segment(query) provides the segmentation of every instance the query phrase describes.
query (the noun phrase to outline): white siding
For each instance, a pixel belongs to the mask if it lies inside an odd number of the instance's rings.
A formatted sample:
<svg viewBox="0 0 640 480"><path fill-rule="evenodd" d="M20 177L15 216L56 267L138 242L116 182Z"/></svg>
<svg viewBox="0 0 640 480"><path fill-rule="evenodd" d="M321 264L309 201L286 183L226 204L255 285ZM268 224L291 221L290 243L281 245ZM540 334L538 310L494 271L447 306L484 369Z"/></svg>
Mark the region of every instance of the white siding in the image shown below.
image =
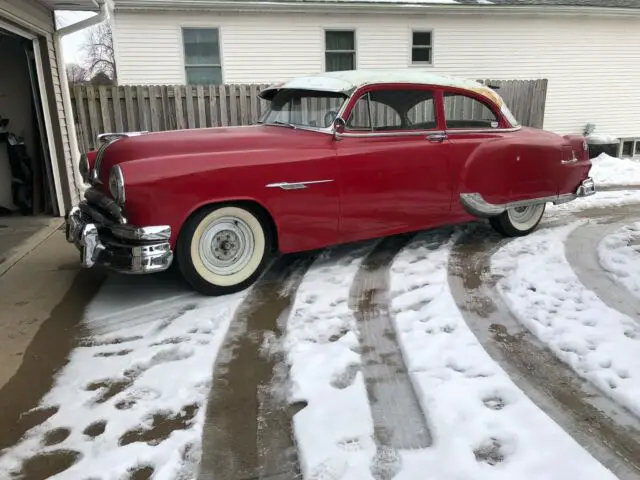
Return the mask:
<svg viewBox="0 0 640 480"><path fill-rule="evenodd" d="M40 30L50 32L54 32L54 25L51 11L32 0L0 0L0 15L5 14L10 21L15 21L17 16L18 21L16 22L30 27L35 27Z"/></svg>
<svg viewBox="0 0 640 480"><path fill-rule="evenodd" d="M223 78L226 83L246 83L269 82L322 71L324 67L324 29L337 27L356 29L357 68L384 68L407 67L410 63L411 28L434 30L434 71L475 78L522 79L549 78L549 88L544 128L561 133L581 133L585 123L596 123L598 133L625 136L640 136L640 17L519 16L362 14L357 16L309 14L270 14L185 12L179 13L117 11L115 29L119 81L124 84L181 84L185 82L181 36L182 26L219 27L222 47Z"/></svg>

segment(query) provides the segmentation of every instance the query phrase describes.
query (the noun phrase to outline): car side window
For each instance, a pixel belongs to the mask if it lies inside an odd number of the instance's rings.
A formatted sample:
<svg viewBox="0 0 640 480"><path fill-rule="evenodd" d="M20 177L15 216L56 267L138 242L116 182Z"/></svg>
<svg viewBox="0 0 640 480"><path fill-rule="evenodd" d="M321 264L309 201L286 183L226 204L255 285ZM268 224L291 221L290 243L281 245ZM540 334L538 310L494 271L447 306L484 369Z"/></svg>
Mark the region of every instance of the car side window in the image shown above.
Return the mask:
<svg viewBox="0 0 640 480"><path fill-rule="evenodd" d="M359 98L351 112L346 125L347 130L376 132L387 131L422 130L436 129L436 113L433 92L429 90L408 90L380 90L368 92Z"/></svg>
<svg viewBox="0 0 640 480"><path fill-rule="evenodd" d="M446 127L452 129L483 129L498 128L499 124L499 118L490 107L486 104L473 97L457 93L444 92L444 103Z"/></svg>

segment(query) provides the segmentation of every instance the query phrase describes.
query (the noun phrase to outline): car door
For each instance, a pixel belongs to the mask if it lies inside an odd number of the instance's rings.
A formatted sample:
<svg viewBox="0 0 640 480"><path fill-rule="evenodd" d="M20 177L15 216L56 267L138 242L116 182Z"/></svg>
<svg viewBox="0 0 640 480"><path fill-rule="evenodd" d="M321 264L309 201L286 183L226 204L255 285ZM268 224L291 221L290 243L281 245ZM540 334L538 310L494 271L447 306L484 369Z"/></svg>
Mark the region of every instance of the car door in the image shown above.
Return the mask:
<svg viewBox="0 0 640 480"><path fill-rule="evenodd" d="M512 201L551 196L556 188L550 168L552 160L546 152L544 143L536 144L527 131L512 127L503 116L498 106L483 96L472 92L452 88L444 90L443 99L446 132L450 147L454 174L458 179L453 200L455 214L463 210L456 197L461 193L479 193L486 202L493 204L504 204Z"/></svg>
<svg viewBox="0 0 640 480"><path fill-rule="evenodd" d="M420 85L379 86L367 87L356 94L345 111L346 126L335 146L340 175L340 215L339 230L342 241L351 241L424 228L438 223L447 217L451 204L451 186L450 161L442 144L445 140L440 123L434 89Z"/></svg>

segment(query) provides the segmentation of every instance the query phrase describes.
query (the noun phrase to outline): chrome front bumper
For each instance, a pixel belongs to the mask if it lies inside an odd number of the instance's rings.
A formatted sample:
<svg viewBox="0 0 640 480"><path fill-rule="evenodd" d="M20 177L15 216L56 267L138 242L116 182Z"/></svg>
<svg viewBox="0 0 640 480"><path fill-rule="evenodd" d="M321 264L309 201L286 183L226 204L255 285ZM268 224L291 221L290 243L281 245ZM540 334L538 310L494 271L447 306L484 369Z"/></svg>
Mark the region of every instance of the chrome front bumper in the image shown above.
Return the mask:
<svg viewBox="0 0 640 480"><path fill-rule="evenodd" d="M124 273L135 274L155 273L166 270L170 267L173 260L173 254L169 241L172 229L168 226L136 227L128 225L105 225L97 223L83 214L80 208L76 206L66 215L66 239L80 250L82 267L90 268L96 265L102 265L110 269Z"/></svg>

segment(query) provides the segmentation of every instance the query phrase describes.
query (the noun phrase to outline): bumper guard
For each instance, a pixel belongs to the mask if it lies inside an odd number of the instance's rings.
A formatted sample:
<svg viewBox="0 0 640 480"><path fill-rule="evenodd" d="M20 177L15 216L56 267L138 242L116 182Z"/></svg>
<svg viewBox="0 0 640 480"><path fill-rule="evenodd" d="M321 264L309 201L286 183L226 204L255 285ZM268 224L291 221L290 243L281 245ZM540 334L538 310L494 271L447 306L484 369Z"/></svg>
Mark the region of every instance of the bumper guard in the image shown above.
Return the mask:
<svg viewBox="0 0 640 480"><path fill-rule="evenodd" d="M90 268L97 264L122 273L139 274L155 273L166 270L170 267L173 260L173 254L169 241L171 234L171 228L167 226L135 227L130 225L104 225L88 220L77 205L66 215L66 237L69 242L74 244L80 251L82 267Z"/></svg>

